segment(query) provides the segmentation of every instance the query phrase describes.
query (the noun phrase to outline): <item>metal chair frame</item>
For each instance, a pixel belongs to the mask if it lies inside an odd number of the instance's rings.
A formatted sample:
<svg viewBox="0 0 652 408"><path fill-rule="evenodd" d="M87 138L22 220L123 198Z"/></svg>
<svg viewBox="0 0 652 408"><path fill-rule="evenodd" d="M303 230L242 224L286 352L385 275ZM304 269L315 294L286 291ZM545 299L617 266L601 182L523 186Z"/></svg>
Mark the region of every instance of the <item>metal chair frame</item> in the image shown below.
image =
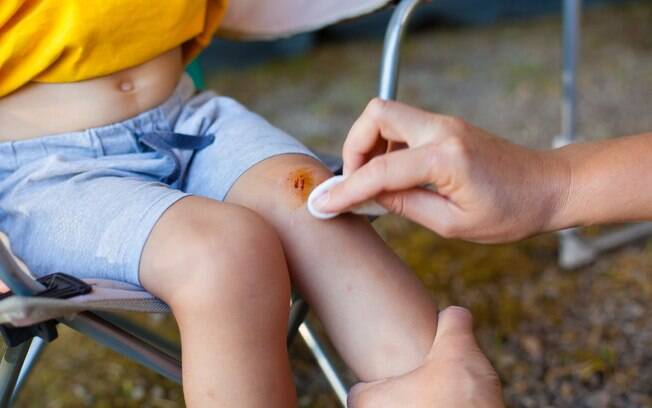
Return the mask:
<svg viewBox="0 0 652 408"><path fill-rule="evenodd" d="M575 142L577 138L577 116L578 108L577 93L577 78L580 43L582 0L563 0L562 67L561 134L554 139L552 147L559 147ZM597 259L600 254L617 248L633 241L639 240L652 234L652 223L646 222L626 226L590 239L581 235L581 229L577 228L567 229L559 232L559 255L558 262L561 267L567 269L573 269L588 265Z"/></svg>
<svg viewBox="0 0 652 408"><path fill-rule="evenodd" d="M61 318L56 321L127 357L177 383L181 383L181 354L179 346L136 324L114 313L85 311L71 318ZM33 338L16 346L8 347L0 362L0 408L11 406L24 386L48 342L38 337ZM308 313L308 305L300 298L296 297L292 300L287 338L288 347L298 333L312 352L342 406L346 406L347 386L332 363L332 359L310 323L304 320ZM423 0L401 0L397 5L388 25L381 64L380 97L386 99L394 99L396 94L399 66L399 52L401 40L410 16L416 7ZM32 278L22 273L7 248L0 244L0 278L15 294L23 296L34 296L43 289L42 285Z"/></svg>

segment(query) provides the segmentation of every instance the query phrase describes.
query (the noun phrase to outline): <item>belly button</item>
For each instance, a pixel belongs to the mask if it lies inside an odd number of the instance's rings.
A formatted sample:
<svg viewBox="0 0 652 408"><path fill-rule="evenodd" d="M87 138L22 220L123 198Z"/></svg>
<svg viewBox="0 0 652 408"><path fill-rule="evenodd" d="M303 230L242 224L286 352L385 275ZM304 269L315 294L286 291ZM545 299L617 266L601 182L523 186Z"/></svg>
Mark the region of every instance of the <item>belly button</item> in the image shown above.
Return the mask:
<svg viewBox="0 0 652 408"><path fill-rule="evenodd" d="M129 92L133 91L135 87L134 86L133 82L129 81L124 81L119 84L119 89L123 92Z"/></svg>

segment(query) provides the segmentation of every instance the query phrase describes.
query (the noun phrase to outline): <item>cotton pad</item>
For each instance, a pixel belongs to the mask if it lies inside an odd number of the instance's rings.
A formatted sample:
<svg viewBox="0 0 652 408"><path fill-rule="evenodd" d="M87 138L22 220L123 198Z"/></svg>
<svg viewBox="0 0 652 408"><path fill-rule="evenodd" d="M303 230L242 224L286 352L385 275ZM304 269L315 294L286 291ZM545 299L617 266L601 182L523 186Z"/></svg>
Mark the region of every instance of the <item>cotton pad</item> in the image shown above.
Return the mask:
<svg viewBox="0 0 652 408"><path fill-rule="evenodd" d="M316 209L313 204L316 200L336 185L344 181L346 177L341 175L329 178L315 188L308 197L307 206L309 213L318 219L330 219L339 215L341 213L324 213ZM388 211L374 200L369 200L352 209L351 212L356 214L372 216L380 216L388 213Z"/></svg>

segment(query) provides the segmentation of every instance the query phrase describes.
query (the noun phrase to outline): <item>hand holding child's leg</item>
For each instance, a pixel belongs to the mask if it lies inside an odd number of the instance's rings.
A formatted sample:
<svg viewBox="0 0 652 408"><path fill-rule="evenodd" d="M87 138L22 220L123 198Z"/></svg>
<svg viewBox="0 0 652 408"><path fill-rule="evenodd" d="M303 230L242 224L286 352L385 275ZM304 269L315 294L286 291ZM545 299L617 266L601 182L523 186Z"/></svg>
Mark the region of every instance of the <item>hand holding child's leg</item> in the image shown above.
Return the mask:
<svg viewBox="0 0 652 408"><path fill-rule="evenodd" d="M457 307L449 307L440 313L436 337L425 364L402 376L367 384L363 383L357 385L350 391L348 408L402 408L445 407L468 408L476 407L489 408L499 408L504 406L502 396L500 379L488 360L479 347L474 338L471 315L467 310Z"/></svg>

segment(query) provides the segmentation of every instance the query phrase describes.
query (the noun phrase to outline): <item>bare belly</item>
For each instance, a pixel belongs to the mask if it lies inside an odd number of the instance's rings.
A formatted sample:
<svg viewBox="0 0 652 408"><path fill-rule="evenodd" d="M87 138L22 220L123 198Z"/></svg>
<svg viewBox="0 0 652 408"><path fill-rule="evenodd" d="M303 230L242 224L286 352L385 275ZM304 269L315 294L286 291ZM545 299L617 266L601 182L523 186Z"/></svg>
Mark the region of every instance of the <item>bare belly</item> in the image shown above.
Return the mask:
<svg viewBox="0 0 652 408"><path fill-rule="evenodd" d="M27 139L57 133L76 131L122 121L154 107L166 100L172 93L183 71L180 47L178 47L142 64L110 75L72 83L31 83L0 99L0 141Z"/></svg>

